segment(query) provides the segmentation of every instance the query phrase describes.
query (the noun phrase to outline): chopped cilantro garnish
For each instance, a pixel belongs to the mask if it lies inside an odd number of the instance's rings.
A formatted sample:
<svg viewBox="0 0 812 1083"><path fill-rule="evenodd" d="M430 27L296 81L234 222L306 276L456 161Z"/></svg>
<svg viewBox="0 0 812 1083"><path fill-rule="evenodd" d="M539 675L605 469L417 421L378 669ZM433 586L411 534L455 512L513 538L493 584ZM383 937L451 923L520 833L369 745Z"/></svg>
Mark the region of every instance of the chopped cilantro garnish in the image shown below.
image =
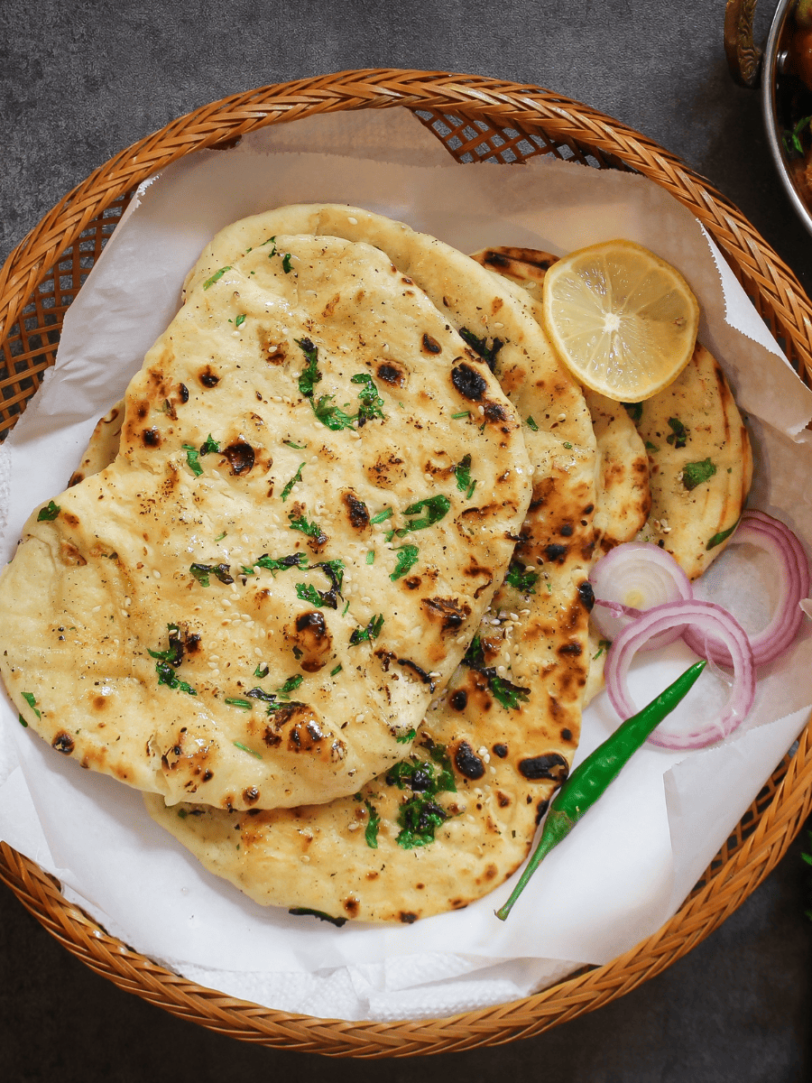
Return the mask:
<svg viewBox="0 0 812 1083"><path fill-rule="evenodd" d="M375 550L369 550L366 555L366 564L369 565L373 564L375 560Z"/></svg>
<svg viewBox="0 0 812 1083"><path fill-rule="evenodd" d="M362 373L351 377L351 383L364 385L358 395L361 405L357 417L359 425L374 418L384 418L383 408L384 402L371 378L368 374Z"/></svg>
<svg viewBox="0 0 812 1083"><path fill-rule="evenodd" d="M233 745L239 749L248 753L258 759L262 759L261 754L253 749L238 741L234 741Z"/></svg>
<svg viewBox="0 0 812 1083"><path fill-rule="evenodd" d="M606 639L601 639L598 644L599 648L595 655L593 656L593 660L597 660L611 645L611 641Z"/></svg>
<svg viewBox="0 0 812 1083"><path fill-rule="evenodd" d="M653 452L659 451L659 447L654 444L650 441L646 440L645 443L645 448L649 451L655 451Z"/></svg>
<svg viewBox="0 0 812 1083"><path fill-rule="evenodd" d="M792 158L796 154L802 157L804 154L804 149L800 137L803 132L809 125L812 117L807 116L800 119L792 130L784 130L782 133L782 140L785 151L788 157Z"/></svg>
<svg viewBox="0 0 812 1083"><path fill-rule="evenodd" d="M286 440L282 442L285 444L293 449L300 450L306 449L307 445L300 445L291 440Z"/></svg>
<svg viewBox="0 0 812 1083"><path fill-rule="evenodd" d="M398 555L395 570L390 575L390 580L394 581L405 575L414 565L418 561L419 549L416 545L407 544L395 550Z"/></svg>
<svg viewBox="0 0 812 1083"><path fill-rule="evenodd" d="M667 436L667 442L677 448L681 448L686 447L689 431L679 419L673 417L668 419L668 423L673 432Z"/></svg>
<svg viewBox="0 0 812 1083"><path fill-rule="evenodd" d="M289 252L284 255L283 260L283 269L285 274L289 274L292 270L291 255Z"/></svg>
<svg viewBox="0 0 812 1083"><path fill-rule="evenodd" d="M717 472L717 468L710 458L703 459L705 460L685 464L682 471L682 479L684 487L688 490L692 490L700 484L707 481Z"/></svg>
<svg viewBox="0 0 812 1083"><path fill-rule="evenodd" d="M465 417L467 418L470 417L470 410L466 410L455 413L451 415L452 419L459 419Z"/></svg>
<svg viewBox="0 0 812 1083"><path fill-rule="evenodd" d="M529 689L522 688L503 678L495 675L489 677L489 687L496 699L506 708L518 708L522 702L527 702L529 698Z"/></svg>
<svg viewBox="0 0 812 1083"><path fill-rule="evenodd" d="M189 569L194 578L204 587L209 587L210 583L210 578L211 566L201 564L193 563Z"/></svg>
<svg viewBox="0 0 812 1083"><path fill-rule="evenodd" d="M563 447L568 450L571 450L573 446L572 443L564 441L566 442L563 443Z"/></svg>
<svg viewBox="0 0 812 1083"><path fill-rule="evenodd" d="M345 616L349 608L349 600L347 600L345 604L344 608L342 611L342 617Z"/></svg>
<svg viewBox="0 0 812 1083"><path fill-rule="evenodd" d="M230 585L234 580L230 573L230 566L224 563L216 565L207 565L200 563L192 563L189 569L194 578L204 587L208 587L210 584L209 576L213 574L218 580L226 585Z"/></svg>
<svg viewBox="0 0 812 1083"><path fill-rule="evenodd" d="M321 569L327 577L330 583L330 589L326 591L320 591L310 584L296 584L296 593L299 598L318 607L338 608L338 598L342 589L344 562L340 559L335 559L312 565L314 569Z"/></svg>
<svg viewBox="0 0 812 1083"><path fill-rule="evenodd" d="M204 472L199 461L199 451L191 445L185 444L181 447L187 452L187 463L195 476L199 476Z"/></svg>
<svg viewBox="0 0 812 1083"><path fill-rule="evenodd" d="M293 567L303 568L307 566L308 560L307 554L299 552L280 558L271 558L268 554L264 554L255 561L252 567L252 574L255 566L274 572L281 570L286 570ZM301 529L298 526L293 529Z"/></svg>
<svg viewBox="0 0 812 1083"><path fill-rule="evenodd" d="M169 647L167 651L154 651L148 648L148 652L151 657L167 662L174 666L179 666L182 660L183 652L183 645L180 638L179 627L173 623L166 626L169 633Z"/></svg>
<svg viewBox="0 0 812 1083"><path fill-rule="evenodd" d="M706 546L706 551L714 548L729 538L733 533L739 524L739 519L731 527L716 534L709 540Z"/></svg>
<svg viewBox="0 0 812 1083"><path fill-rule="evenodd" d="M272 236L265 240L260 246L261 247L270 244L273 246L271 251L268 254L268 258L272 258L276 253L275 236Z"/></svg>
<svg viewBox="0 0 812 1083"><path fill-rule="evenodd" d="M301 532L313 538L318 544L322 544L327 541L327 536L315 522L310 522L303 516L296 516L292 513L289 513L290 529Z"/></svg>
<svg viewBox="0 0 812 1083"><path fill-rule="evenodd" d="M246 693L249 698L262 700L266 702L274 702L277 697L276 693L272 693L258 687L255 687ZM261 676L267 676L267 669L266 673Z"/></svg>
<svg viewBox="0 0 812 1083"><path fill-rule="evenodd" d="M312 399L314 386L322 378L317 366L318 356L318 349L308 337L300 340L295 340L302 350L308 363L305 369L298 378L299 389L302 395Z"/></svg>
<svg viewBox="0 0 812 1083"><path fill-rule="evenodd" d="M352 633L349 641L349 645L356 645L363 642L378 638L384 622L384 618L382 613L372 618L365 629L357 628Z"/></svg>
<svg viewBox="0 0 812 1083"><path fill-rule="evenodd" d="M535 593L534 587L539 577L539 573L532 571L526 571L524 565L519 561L513 560L510 565L504 582L523 593Z"/></svg>
<svg viewBox="0 0 812 1083"><path fill-rule="evenodd" d="M480 635L474 637L461 663L478 672L487 679L490 691L503 707L517 709L522 702L528 702L530 690L518 686L506 679L499 676L495 667L489 667L485 665L485 658Z"/></svg>
<svg viewBox="0 0 812 1083"><path fill-rule="evenodd" d="M330 672L330 676L333 677L342 671L343 665L339 664Z"/></svg>
<svg viewBox="0 0 812 1083"><path fill-rule="evenodd" d="M377 524L386 520L392 516L393 512L393 508L387 508L370 518L370 524Z"/></svg>
<svg viewBox="0 0 812 1083"><path fill-rule="evenodd" d="M315 415L318 420L332 431L339 431L352 427L355 418L345 412L337 406L330 404L334 397L333 395L321 395L316 403L311 397L311 403Z"/></svg>
<svg viewBox="0 0 812 1083"><path fill-rule="evenodd" d="M266 677L269 673L269 669L268 665L264 663L257 664L257 666L253 674L255 677L262 678Z"/></svg>
<svg viewBox="0 0 812 1083"><path fill-rule="evenodd" d="M250 700L237 697L226 697L224 702L229 705L238 707L244 710L252 710L252 705Z"/></svg>
<svg viewBox="0 0 812 1083"><path fill-rule="evenodd" d="M528 416L525 422L530 429L534 432L538 432L538 425L532 416Z"/></svg>
<svg viewBox="0 0 812 1083"><path fill-rule="evenodd" d="M225 530L214 539L215 543L219 542L222 540L227 536L227 533Z"/></svg>
<svg viewBox="0 0 812 1083"><path fill-rule="evenodd" d="M46 506L40 509L37 518L37 522L48 521L54 521L58 515L61 509L62 508L51 499Z"/></svg>
<svg viewBox="0 0 812 1083"><path fill-rule="evenodd" d="M485 360L491 372L495 369L497 355L504 344L502 340L495 338L491 340L491 345L488 346L486 337L479 338L466 328L461 328L459 332L460 336L470 348L474 350L479 356Z"/></svg>
<svg viewBox="0 0 812 1083"><path fill-rule="evenodd" d="M476 483L471 481L470 469L472 458L470 454L466 454L463 458L454 468L458 490L466 493L469 498L472 493Z"/></svg>
<svg viewBox="0 0 812 1083"><path fill-rule="evenodd" d="M445 496L441 494L417 502L406 508L404 515L409 516L419 515L420 511L425 511L425 515L421 518L414 519L406 526L397 530L397 535L401 537L412 531L424 529L441 520L447 513L451 506L451 501Z"/></svg>
<svg viewBox="0 0 812 1083"><path fill-rule="evenodd" d="M227 265L214 272L214 274L204 282L203 287L204 291L212 285L220 279L227 271L231 269L230 265Z"/></svg>
<svg viewBox="0 0 812 1083"><path fill-rule="evenodd" d="M409 787L412 791L412 796L400 806L397 822L401 828L396 840L401 847L408 849L426 845L434 840L436 828L449 818L449 814L433 800L439 792L457 792L451 764L443 745L430 745L430 760L421 759L417 756L397 764L387 772L386 783L402 789Z"/></svg>
<svg viewBox="0 0 812 1083"><path fill-rule="evenodd" d="M369 817L365 831L365 840L369 848L378 849L378 834L380 823L380 815L372 804L368 799L364 799L364 803L369 815Z"/></svg>
<svg viewBox="0 0 812 1083"><path fill-rule="evenodd" d="M38 719L41 718L41 713L36 706L36 700L34 694L29 692L23 692L22 695L35 714Z"/></svg>
<svg viewBox="0 0 812 1083"><path fill-rule="evenodd" d="M302 470L306 462L301 462L295 475L288 481L283 490L281 496L281 500L284 502L292 490L293 486L301 480Z"/></svg>
<svg viewBox="0 0 812 1083"><path fill-rule="evenodd" d="M18 713L18 719L19 723L25 728L28 728L28 724L26 720L24 718L21 713Z"/></svg>
<svg viewBox="0 0 812 1083"><path fill-rule="evenodd" d="M170 663L160 661L156 663L156 670L159 679L157 683L166 685L171 688L179 690L191 695L197 695L196 690L191 687L188 683L178 678Z"/></svg>
<svg viewBox="0 0 812 1083"><path fill-rule="evenodd" d="M399 810L397 821L401 829L396 840L397 844L407 850L427 845L435 840L435 830L448 819L449 815L443 808L430 798L422 794L417 794L402 804Z"/></svg>
<svg viewBox="0 0 812 1083"><path fill-rule="evenodd" d="M642 402L632 403L624 403L620 404L623 405L632 421L636 424L642 419L643 407Z"/></svg>
<svg viewBox="0 0 812 1083"><path fill-rule="evenodd" d="M303 682L303 676L302 673L289 677L277 691L278 696L286 696L291 692L296 690Z"/></svg>
<svg viewBox="0 0 812 1083"><path fill-rule="evenodd" d="M414 739L416 735L416 730L412 728L404 734L396 737L397 743L403 744L408 743Z"/></svg>
<svg viewBox="0 0 812 1083"><path fill-rule="evenodd" d="M209 434L205 442L200 446L199 453L203 455L210 453L218 453L220 450L219 442L215 440L211 434Z"/></svg>
<svg viewBox="0 0 812 1083"><path fill-rule="evenodd" d="M325 604L317 589L313 585L298 583L295 588L297 596L302 600L314 606L321 607Z"/></svg>
<svg viewBox="0 0 812 1083"><path fill-rule="evenodd" d="M175 668L180 666L183 656L183 647L178 626L174 624L167 625L169 633L169 647L167 651L153 651L148 648L148 653L157 660L155 669L158 676L158 683L184 692L190 695L198 694L187 682L180 680L175 672Z"/></svg>
<svg viewBox="0 0 812 1083"><path fill-rule="evenodd" d="M235 322L235 327L239 327L245 322L246 318L246 314L241 313L236 317Z"/></svg>

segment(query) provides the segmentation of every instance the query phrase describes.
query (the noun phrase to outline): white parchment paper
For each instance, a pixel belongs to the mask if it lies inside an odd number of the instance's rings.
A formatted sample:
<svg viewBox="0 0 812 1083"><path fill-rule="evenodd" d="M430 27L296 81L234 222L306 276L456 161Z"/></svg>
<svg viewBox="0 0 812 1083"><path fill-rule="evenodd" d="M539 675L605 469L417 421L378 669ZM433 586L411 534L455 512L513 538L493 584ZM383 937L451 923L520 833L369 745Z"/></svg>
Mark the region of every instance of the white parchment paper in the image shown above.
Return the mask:
<svg viewBox="0 0 812 1083"><path fill-rule="evenodd" d="M653 932L673 914L804 725L812 704L812 631L807 623L791 651L760 673L756 705L741 729L722 746L686 755L643 748L569 839L551 853L505 924L492 914L509 893L510 882L468 909L393 928L350 923L341 929L256 905L206 872L146 815L139 794L109 778L80 770L19 725L7 698L0 701L0 836L62 880L66 895L130 945L199 983L274 1008L324 1017L387 1019L433 1017L520 998L586 963L602 964ZM812 511L806 480L812 473L812 452L805 427L812 416L812 402L709 238L686 210L644 178L538 159L521 166L457 165L411 115L401 110L315 118L258 132L231 150L192 154L141 188L67 316L56 365L0 452L0 559L9 560L30 509L64 489L97 420L121 396L147 350L179 308L181 281L212 234L233 220L280 204L316 201L344 202L388 214L469 252L488 245L517 244L560 252L621 235L646 245L683 271L703 306L700 339L723 364L750 427L757 461L752 504L785 520L811 549ZM619 721L602 694L585 713L579 761L610 734ZM638 667L638 688L659 690L685 665L684 647ZM769 591L754 580L753 598Z"/></svg>

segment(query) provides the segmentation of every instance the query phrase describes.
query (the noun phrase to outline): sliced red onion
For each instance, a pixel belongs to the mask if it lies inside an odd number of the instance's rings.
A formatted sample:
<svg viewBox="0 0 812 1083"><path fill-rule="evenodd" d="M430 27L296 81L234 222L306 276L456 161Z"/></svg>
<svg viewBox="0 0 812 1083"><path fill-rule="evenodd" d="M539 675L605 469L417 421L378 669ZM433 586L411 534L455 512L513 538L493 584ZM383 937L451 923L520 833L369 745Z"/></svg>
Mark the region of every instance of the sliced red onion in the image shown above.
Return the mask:
<svg viewBox="0 0 812 1083"><path fill-rule="evenodd" d="M589 576L596 602L592 615L593 624L606 639L614 640L624 628L644 611L664 603L693 597L691 583L683 570L672 556L654 543L631 542L618 545L596 563ZM640 649L651 650L664 646L678 638L682 632L682 626L676 625L649 642Z"/></svg>
<svg viewBox="0 0 812 1083"><path fill-rule="evenodd" d="M743 720L751 708L755 694L755 669L752 650L748 637L736 620L724 609L716 604L695 599L683 600L652 607L623 630L614 641L606 660L605 678L610 701L621 718L631 717L637 710L628 691L627 678L632 659L652 638L673 627L688 625L702 634L725 645L733 671L733 685L725 707L715 720L698 723L686 732L677 732L669 727L669 719L660 725L649 739L650 743L673 750L690 750L704 747L730 735Z"/></svg>
<svg viewBox="0 0 812 1083"><path fill-rule="evenodd" d="M801 543L786 525L763 512L749 509L743 513L741 521L730 544L746 542L764 549L772 559L779 591L779 597L770 621L762 630L749 636L755 665L759 666L772 661L788 648L796 636L803 618L803 612L799 605L809 592L810 582L809 565ZM732 661L726 647L715 637L704 638L696 628L689 626L684 631L684 641L695 652L717 664L729 666Z"/></svg>

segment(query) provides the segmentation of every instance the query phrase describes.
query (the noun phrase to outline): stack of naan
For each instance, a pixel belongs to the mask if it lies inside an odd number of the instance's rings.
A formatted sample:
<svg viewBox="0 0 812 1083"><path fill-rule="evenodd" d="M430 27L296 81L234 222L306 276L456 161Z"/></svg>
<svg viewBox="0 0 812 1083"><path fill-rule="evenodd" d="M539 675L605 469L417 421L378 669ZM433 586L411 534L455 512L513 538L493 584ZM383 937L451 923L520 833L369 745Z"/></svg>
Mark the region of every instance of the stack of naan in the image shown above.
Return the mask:
<svg viewBox="0 0 812 1083"><path fill-rule="evenodd" d="M535 295L551 256L519 250L489 250L471 258L428 236L359 208L321 205L287 207L237 222L216 236L186 279L182 309L150 351L121 404L102 420L69 488L30 516L15 559L0 579L0 671L22 719L62 753L144 791L150 814L208 867L257 901L331 918L405 922L466 905L501 884L524 861L550 797L568 774L579 739L582 705L598 684L589 634L590 566L601 552L642 532L667 547L694 576L719 550L739 515L751 476L748 440L720 369L701 347L678 381L633 417L622 405L584 393L558 361L538 324ZM712 453L719 468L690 492L682 483L683 464ZM677 416L688 436L669 442Z"/></svg>

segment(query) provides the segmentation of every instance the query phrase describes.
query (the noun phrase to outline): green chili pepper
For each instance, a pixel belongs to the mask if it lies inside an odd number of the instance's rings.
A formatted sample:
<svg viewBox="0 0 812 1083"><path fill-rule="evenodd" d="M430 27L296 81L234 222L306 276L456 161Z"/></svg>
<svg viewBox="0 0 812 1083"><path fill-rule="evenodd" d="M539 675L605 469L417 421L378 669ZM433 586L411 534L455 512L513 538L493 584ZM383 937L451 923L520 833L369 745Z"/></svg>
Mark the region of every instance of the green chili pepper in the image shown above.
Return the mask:
<svg viewBox="0 0 812 1083"><path fill-rule="evenodd" d="M703 660L694 664L645 708L621 724L615 732L586 758L562 786L550 806L538 845L508 901L495 914L501 920L505 920L517 899L544 857L568 835L578 821L603 793L632 755L685 696L698 678L707 663Z"/></svg>

